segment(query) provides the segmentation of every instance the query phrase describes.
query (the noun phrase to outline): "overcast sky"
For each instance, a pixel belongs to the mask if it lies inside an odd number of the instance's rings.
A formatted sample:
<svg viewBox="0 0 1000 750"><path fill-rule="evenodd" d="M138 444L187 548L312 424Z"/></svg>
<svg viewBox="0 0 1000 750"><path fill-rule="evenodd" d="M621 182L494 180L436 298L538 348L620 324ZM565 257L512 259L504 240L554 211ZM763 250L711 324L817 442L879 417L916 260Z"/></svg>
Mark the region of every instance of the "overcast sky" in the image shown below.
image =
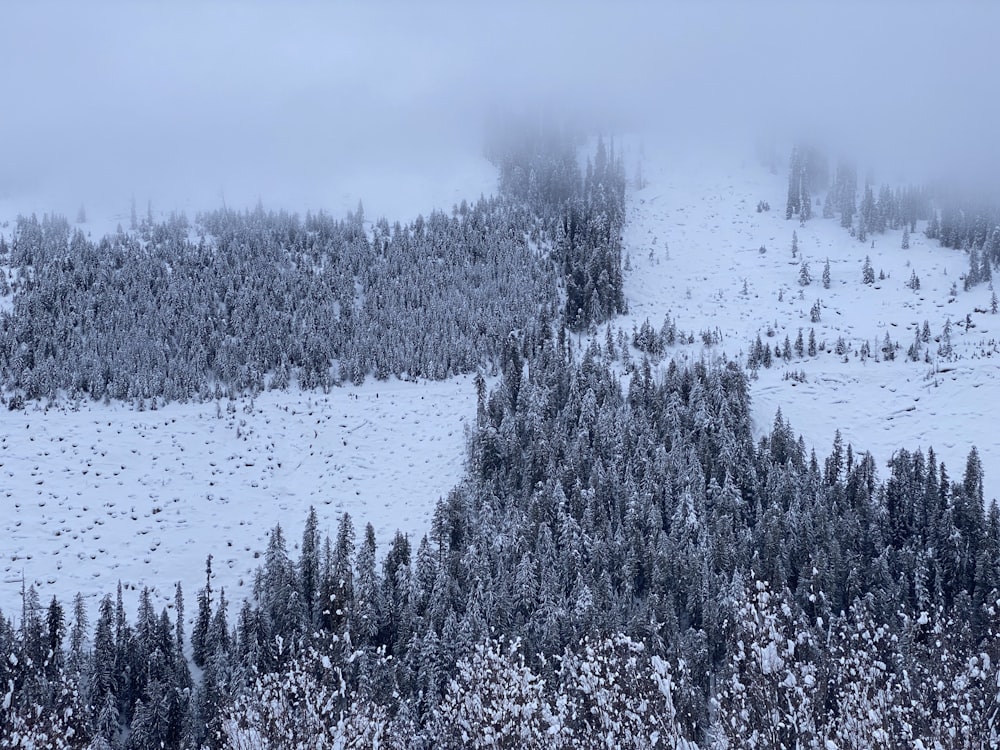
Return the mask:
<svg viewBox="0 0 1000 750"><path fill-rule="evenodd" d="M130 194L212 203L261 196L266 203L321 207L342 191L380 190L372 175L423 175L445 181L482 148L483 129L491 118L547 111L608 132L643 129L704 147L716 139L813 134L863 158L992 177L1000 168L997 57L992 48L1000 20L1000 2L835 3L800 0L793 2L694 3L490 3L7 3L0 29L0 194L79 195L82 202L127 202Z"/></svg>

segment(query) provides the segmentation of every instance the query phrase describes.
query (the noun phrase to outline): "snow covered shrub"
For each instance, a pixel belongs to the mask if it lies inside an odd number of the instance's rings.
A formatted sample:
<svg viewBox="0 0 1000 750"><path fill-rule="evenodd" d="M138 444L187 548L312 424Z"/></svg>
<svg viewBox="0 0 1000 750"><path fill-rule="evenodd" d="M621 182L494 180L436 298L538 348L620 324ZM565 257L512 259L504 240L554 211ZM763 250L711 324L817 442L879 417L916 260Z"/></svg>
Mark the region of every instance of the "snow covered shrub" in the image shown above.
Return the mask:
<svg viewBox="0 0 1000 750"><path fill-rule="evenodd" d="M817 670L814 661L815 646L811 633L797 617L785 597L773 595L766 582L757 581L752 591L744 592L736 604L736 626L735 641L728 657L728 674L718 695L720 732L731 748L817 747L820 735L817 726Z"/></svg>
<svg viewBox="0 0 1000 750"><path fill-rule="evenodd" d="M432 745L441 748L558 748L558 728L551 709L545 698L545 684L526 664L516 641L508 645L502 640L476 646L474 654L458 663L458 673L451 682L443 700L437 709L431 725Z"/></svg>
<svg viewBox="0 0 1000 750"><path fill-rule="evenodd" d="M390 720L386 708L372 701L360 700L348 694L341 668L332 664L329 657L311 647L286 666L282 672L259 675L248 690L239 695L226 712L222 722L221 746L227 750L345 750L378 747L389 732Z"/></svg>
<svg viewBox="0 0 1000 750"><path fill-rule="evenodd" d="M458 671L434 716L426 739L435 748L544 748L548 750L587 748L612 750L619 748L671 748L675 750L694 750L696 746L684 738L674 700L676 687L671 666L664 659L649 654L643 645L621 634L598 640L584 640L576 650L568 650L559 660L559 668L548 683L526 664L518 642L509 645L501 640L477 646L473 654L458 664Z"/></svg>
<svg viewBox="0 0 1000 750"><path fill-rule="evenodd" d="M620 634L595 641L584 640L577 653L565 653L559 672L560 688L555 703L557 726L554 732L566 742L559 747L588 748L672 748L679 750L696 747L683 737L673 699L676 686L669 663L656 656L650 656L642 644Z"/></svg>
<svg viewBox="0 0 1000 750"><path fill-rule="evenodd" d="M55 679L41 691L42 681L30 679L21 687L35 696L31 699L20 701L13 679L0 692L0 747L4 750L34 750L44 748L48 750L66 750L88 747L86 728L86 706L81 696L75 679L59 669Z"/></svg>

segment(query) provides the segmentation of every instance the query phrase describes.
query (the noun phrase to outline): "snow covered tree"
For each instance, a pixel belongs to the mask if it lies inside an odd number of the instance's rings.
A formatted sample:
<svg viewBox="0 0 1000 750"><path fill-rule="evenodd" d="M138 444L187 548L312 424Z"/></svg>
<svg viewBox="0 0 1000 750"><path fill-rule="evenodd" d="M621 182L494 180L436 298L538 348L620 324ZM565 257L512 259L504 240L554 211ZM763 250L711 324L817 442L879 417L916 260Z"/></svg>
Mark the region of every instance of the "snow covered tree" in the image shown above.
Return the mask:
<svg viewBox="0 0 1000 750"><path fill-rule="evenodd" d="M744 593L736 604L733 648L728 657L726 675L719 693L719 729L730 745L747 748L818 747L822 737L818 720L821 715L821 706L817 705L818 691L816 656L817 646L810 631L794 615L794 611L783 597L773 595L766 583L757 580L752 591Z"/></svg>
<svg viewBox="0 0 1000 750"><path fill-rule="evenodd" d="M862 280L865 285L873 285L875 280L875 275L873 267L871 263L870 257L866 255L863 265L862 274Z"/></svg>
<svg viewBox="0 0 1000 750"><path fill-rule="evenodd" d="M302 593L303 603L306 613L307 620L311 622L315 617L314 609L318 595L320 580L320 536L318 526L318 518L314 507L310 506L304 529L298 566L299 582L299 587ZM363 210L359 203L359 211Z"/></svg>
<svg viewBox="0 0 1000 750"><path fill-rule="evenodd" d="M812 279L808 263L806 261L802 261L800 268L798 279L799 286L807 286L811 284Z"/></svg>
<svg viewBox="0 0 1000 750"><path fill-rule="evenodd" d="M192 655L195 664L200 667L204 666L207 651L206 642L210 628L212 605L212 589L211 584L212 572L211 567L212 555L208 555L206 562L206 585L198 592L197 603L197 612L195 622L191 634Z"/></svg>

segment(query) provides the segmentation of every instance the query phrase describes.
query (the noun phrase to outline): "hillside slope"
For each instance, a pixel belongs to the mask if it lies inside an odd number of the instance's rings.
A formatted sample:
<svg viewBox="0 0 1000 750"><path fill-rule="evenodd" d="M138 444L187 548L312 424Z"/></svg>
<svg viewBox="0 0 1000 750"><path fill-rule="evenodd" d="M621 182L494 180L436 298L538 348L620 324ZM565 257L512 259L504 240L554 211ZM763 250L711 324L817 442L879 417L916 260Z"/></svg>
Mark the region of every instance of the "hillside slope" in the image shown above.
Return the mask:
<svg viewBox="0 0 1000 750"><path fill-rule="evenodd" d="M644 188L630 192L625 240L631 267L625 278L630 314L620 323L628 330L648 318L656 331L669 313L681 330L695 332L698 344L680 349L684 356L726 356L744 361L758 334L773 348L814 328L818 352L760 369L752 391L756 431L762 434L771 428L777 409L821 456L828 451L837 428L854 447L871 451L882 469L894 450L932 447L954 476L960 476L970 449L977 445L986 474L986 498L1000 496L1000 441L995 426L1000 416L1000 318L990 313L991 292L984 283L964 292L961 277L968 265L967 253L943 247L924 237L919 224L907 250L901 249L901 230L871 235L865 244L850 236L837 219L822 219L819 206L808 223L785 219L786 178L732 152L707 158L702 154L681 154L645 142L643 166ZM921 349L919 362L907 361L906 352L926 320L933 339ZM698 332L719 328L723 342L704 350ZM950 320L953 356L939 355L940 336ZM868 255L877 278L872 286L862 283L862 267ZM887 334L897 347L894 361L886 361L881 350ZM812 281L807 287L799 284L802 259L808 263ZM812 324L809 313L819 300L822 320ZM830 288L823 288L822 271L829 258ZM866 340L873 356L863 360L858 353ZM906 286L914 272L921 282L919 291ZM799 252L794 259L791 250L793 232L797 233ZM843 337L848 353L839 355L833 350ZM784 378L792 373L805 373L805 383ZM756 212L759 201L768 201L771 211Z"/></svg>

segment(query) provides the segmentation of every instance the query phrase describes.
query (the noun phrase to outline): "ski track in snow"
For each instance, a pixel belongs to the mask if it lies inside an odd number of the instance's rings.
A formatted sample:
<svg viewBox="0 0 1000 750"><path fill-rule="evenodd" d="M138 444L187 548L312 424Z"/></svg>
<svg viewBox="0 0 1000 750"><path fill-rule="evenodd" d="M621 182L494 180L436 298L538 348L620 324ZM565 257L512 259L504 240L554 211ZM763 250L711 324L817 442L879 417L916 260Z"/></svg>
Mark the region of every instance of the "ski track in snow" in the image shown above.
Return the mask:
<svg viewBox="0 0 1000 750"><path fill-rule="evenodd" d="M827 351L761 370L751 387L754 428L758 438L771 429L778 408L821 458L830 451L836 429L857 449L872 451L883 479L888 475L886 464L895 450L933 447L954 481L962 479L969 450L976 445L984 466L986 502L1000 494L1000 316L974 310L989 310L991 293L985 283L963 292L961 278L968 266L968 255L924 238L920 221L907 250L901 250L901 230L871 235L865 244L850 236L837 219L822 219L822 205L814 205L814 217L802 227L798 219L786 220L787 174L773 175L752 160L657 151L646 143L643 172L649 184L628 196L625 244L633 268L624 278L631 312L619 323L629 331L648 317L657 331L668 311L683 331L694 331L698 343L676 349L687 357L743 357L758 334L772 347L814 327L818 344L825 342ZM931 340L931 363L906 361L906 351L925 319L936 337L950 318L956 358L949 362L935 356L938 344ZM894 361L861 361L854 353L845 358L832 353L839 336L856 352L866 339L874 352L880 349L886 333L901 346ZM697 333L719 327L724 343L704 349ZM864 256L869 255L877 278L871 287L861 283ZM798 283L800 261L805 256L814 282L803 288ZM817 299L822 303L822 322L810 324L810 308ZM821 279L825 259L830 258L831 288L824 290ZM634 143L626 145L626 165L635 165L639 152ZM806 383L783 379L786 371L805 372ZM922 287L916 292L905 285L915 270ZM798 232L799 258L791 258L792 231ZM756 213L761 199L770 202L770 212ZM956 298L949 295L953 282L959 288ZM964 329L967 314L975 327ZM766 338L769 324L776 336Z"/></svg>

